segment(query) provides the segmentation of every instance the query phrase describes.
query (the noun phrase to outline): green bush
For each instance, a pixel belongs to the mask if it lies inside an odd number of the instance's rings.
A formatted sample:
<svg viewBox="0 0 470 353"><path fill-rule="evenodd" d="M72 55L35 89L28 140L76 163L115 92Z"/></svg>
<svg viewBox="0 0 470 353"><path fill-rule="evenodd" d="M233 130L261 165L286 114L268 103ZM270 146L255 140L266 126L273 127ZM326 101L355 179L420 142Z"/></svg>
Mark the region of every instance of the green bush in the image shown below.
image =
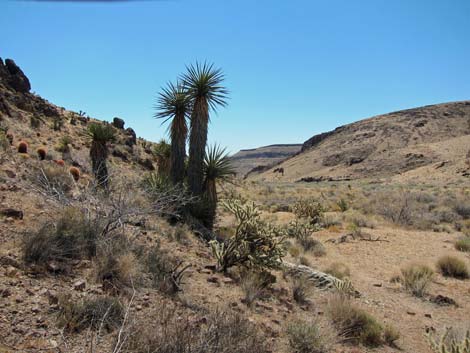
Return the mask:
<svg viewBox="0 0 470 353"><path fill-rule="evenodd" d="M462 260L455 257L449 256L444 256L439 259L437 263L437 267L442 274L446 277L452 277L460 279L466 279L470 277L470 273L466 263Z"/></svg>

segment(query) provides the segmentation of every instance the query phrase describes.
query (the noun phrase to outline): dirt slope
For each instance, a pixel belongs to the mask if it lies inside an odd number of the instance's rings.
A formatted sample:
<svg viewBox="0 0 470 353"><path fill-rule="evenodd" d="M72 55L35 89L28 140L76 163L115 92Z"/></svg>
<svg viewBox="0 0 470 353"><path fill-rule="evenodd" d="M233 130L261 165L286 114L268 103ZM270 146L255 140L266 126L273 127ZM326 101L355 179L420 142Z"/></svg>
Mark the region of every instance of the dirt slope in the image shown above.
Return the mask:
<svg viewBox="0 0 470 353"><path fill-rule="evenodd" d="M251 171L262 170L270 167L300 151L302 146L301 144L279 144L266 146L253 149L247 149L241 150L231 157L232 163L239 177L243 177Z"/></svg>
<svg viewBox="0 0 470 353"><path fill-rule="evenodd" d="M253 179L296 181L302 178L322 179L353 179L395 177L414 178L413 171L427 166L434 173L442 174L439 180L456 182L465 180L465 159L470 147L470 101L464 101L421 107L373 117L340 127L330 132L314 136L304 143L301 153L286 160L278 166L284 168L284 176L274 173L272 168L258 175L252 175ZM430 175L422 175L426 178Z"/></svg>

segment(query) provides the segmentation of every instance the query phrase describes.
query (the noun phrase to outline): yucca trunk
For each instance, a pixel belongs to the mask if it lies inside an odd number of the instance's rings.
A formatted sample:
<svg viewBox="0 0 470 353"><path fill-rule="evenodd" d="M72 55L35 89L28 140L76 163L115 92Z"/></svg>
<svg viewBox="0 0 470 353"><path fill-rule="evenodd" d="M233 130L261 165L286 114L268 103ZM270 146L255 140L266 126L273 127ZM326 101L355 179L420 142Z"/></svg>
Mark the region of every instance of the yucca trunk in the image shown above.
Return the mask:
<svg viewBox="0 0 470 353"><path fill-rule="evenodd" d="M174 184L178 184L184 182L185 172L186 144L187 134L186 118L184 114L177 114L174 119L172 123L171 132L171 146L170 167L171 179Z"/></svg>
<svg viewBox="0 0 470 353"><path fill-rule="evenodd" d="M207 215L206 226L210 229L212 229L215 221L216 215L217 201L217 196L216 181L212 179L206 179L204 186L204 199L206 203L207 211Z"/></svg>
<svg viewBox="0 0 470 353"><path fill-rule="evenodd" d="M107 187L108 183L108 172L106 162L108 156L108 152L107 147L105 142L97 141L93 141L90 150L90 157L92 161L92 169L96 179L99 186Z"/></svg>
<svg viewBox="0 0 470 353"><path fill-rule="evenodd" d="M202 195L203 188L204 174L203 170L205 151L207 140L209 115L208 110L208 104L205 98L198 98L195 102L191 118L191 125L188 170L188 182L190 190L194 195L198 196Z"/></svg>

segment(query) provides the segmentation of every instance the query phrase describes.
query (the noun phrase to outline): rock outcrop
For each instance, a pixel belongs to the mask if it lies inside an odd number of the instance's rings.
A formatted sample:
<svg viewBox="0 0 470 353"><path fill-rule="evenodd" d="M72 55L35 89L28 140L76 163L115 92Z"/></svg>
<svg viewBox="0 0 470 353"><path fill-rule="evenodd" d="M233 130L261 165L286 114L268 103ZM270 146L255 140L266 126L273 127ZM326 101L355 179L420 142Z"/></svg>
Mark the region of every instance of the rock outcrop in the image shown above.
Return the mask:
<svg viewBox="0 0 470 353"><path fill-rule="evenodd" d="M18 92L23 93L28 93L31 89L30 81L20 68L16 64L12 59L6 59L4 63L0 57L0 80L2 84L13 89Z"/></svg>

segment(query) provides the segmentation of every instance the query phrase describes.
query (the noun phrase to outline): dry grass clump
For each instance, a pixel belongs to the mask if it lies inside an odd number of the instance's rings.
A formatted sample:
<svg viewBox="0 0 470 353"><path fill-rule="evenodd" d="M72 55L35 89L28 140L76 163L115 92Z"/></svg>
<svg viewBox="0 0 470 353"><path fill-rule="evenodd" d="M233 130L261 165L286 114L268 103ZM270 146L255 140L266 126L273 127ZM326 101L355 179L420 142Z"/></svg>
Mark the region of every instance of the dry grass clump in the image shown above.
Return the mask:
<svg viewBox="0 0 470 353"><path fill-rule="evenodd" d="M375 318L363 310L353 305L351 301L342 296L336 296L328 303L328 310L333 324L339 332L339 335L346 341L355 344L359 344L360 343L366 346L375 347L382 345L384 343L383 336L383 327L377 322Z"/></svg>
<svg viewBox="0 0 470 353"><path fill-rule="evenodd" d="M32 187L44 195L59 200L65 200L74 186L74 180L70 174L58 165L44 165L39 168L32 168L29 177Z"/></svg>
<svg viewBox="0 0 470 353"><path fill-rule="evenodd" d="M290 323L287 327L287 333L290 349L291 347L293 353L325 353L330 352L332 334L328 332L324 332L317 321L302 321L298 320Z"/></svg>
<svg viewBox="0 0 470 353"><path fill-rule="evenodd" d="M59 263L65 263L69 260L73 259L92 258L96 253L96 243L101 229L99 220L90 218L78 209L70 207L65 209L55 222L45 224L37 230L29 232L24 236L22 245L24 261L29 264L45 265L52 261Z"/></svg>
<svg viewBox="0 0 470 353"><path fill-rule="evenodd" d="M73 300L70 295L63 295L59 297L59 311L57 316L58 326L69 332L79 332L85 329L103 329L109 332L116 328L121 326L124 318L124 309L119 300L113 297L106 296L102 296L90 298L86 298L80 301Z"/></svg>
<svg viewBox="0 0 470 353"><path fill-rule="evenodd" d="M326 255L326 249L324 245L318 240L312 237L305 237L307 238L302 238L298 240L303 249L308 252L312 252L314 256L319 257Z"/></svg>
<svg viewBox="0 0 470 353"><path fill-rule="evenodd" d="M256 300L266 296L268 288L273 281L271 277L268 272L262 271L247 271L241 274L241 282L240 284L244 294L244 298L242 300L247 306L251 306Z"/></svg>
<svg viewBox="0 0 470 353"><path fill-rule="evenodd" d="M457 332L460 331L449 326L444 333L437 340L431 331L427 335L428 341L433 352L438 353L470 353L470 330L467 330L463 333Z"/></svg>
<svg viewBox="0 0 470 353"><path fill-rule="evenodd" d="M350 270L348 266L343 263L339 262L334 262L328 267L323 271L339 279L343 279L350 276Z"/></svg>
<svg viewBox="0 0 470 353"><path fill-rule="evenodd" d="M439 259L437 263L437 267L444 277L451 277L459 279L466 279L470 278L470 272L465 262L458 258L451 256L444 256Z"/></svg>
<svg viewBox="0 0 470 353"><path fill-rule="evenodd" d="M137 260L135 255L129 250L127 245L123 239L119 239L111 241L102 242L99 247L94 263L95 275L97 280L103 284L103 289L110 293L116 294L138 285L141 281L141 267Z"/></svg>
<svg viewBox="0 0 470 353"><path fill-rule="evenodd" d="M301 276L302 277L296 278L294 279L291 285L293 298L297 303L301 305L308 304L309 302L308 297L310 293L311 287L310 287L308 282L305 277Z"/></svg>
<svg viewBox="0 0 470 353"><path fill-rule="evenodd" d="M383 332L383 339L385 343L386 344L391 347L397 347L397 342L401 336L399 331L394 327L390 325L386 325Z"/></svg>
<svg viewBox="0 0 470 353"><path fill-rule="evenodd" d="M455 244L455 248L460 251L465 252L470 252L470 236L464 236L457 240Z"/></svg>
<svg viewBox="0 0 470 353"><path fill-rule="evenodd" d="M208 313L203 320L193 319L187 315L179 316L170 308L162 309L159 317L155 317L155 325L151 327L143 327L136 325L135 330L130 332L121 352L128 353L243 353L266 353L271 352L266 343L266 338L261 335L255 326L243 318L240 314L229 311L218 310Z"/></svg>
<svg viewBox="0 0 470 353"><path fill-rule="evenodd" d="M434 275L434 271L426 265L418 264L413 264L401 269L401 281L406 290L407 290L415 296L419 297L423 297L426 293L429 285Z"/></svg>

